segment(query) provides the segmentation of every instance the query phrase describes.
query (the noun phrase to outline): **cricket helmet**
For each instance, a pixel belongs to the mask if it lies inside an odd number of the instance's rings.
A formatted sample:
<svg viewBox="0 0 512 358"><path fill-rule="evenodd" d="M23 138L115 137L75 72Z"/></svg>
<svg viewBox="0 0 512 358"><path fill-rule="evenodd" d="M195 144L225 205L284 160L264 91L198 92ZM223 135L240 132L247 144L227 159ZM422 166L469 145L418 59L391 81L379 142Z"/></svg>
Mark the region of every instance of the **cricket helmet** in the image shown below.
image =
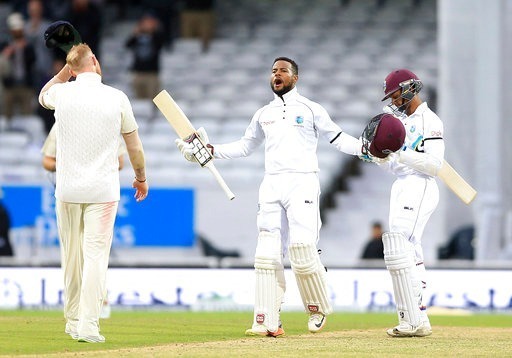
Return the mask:
<svg viewBox="0 0 512 358"><path fill-rule="evenodd" d="M362 136L364 149L374 157L383 158L387 157L390 153L398 151L403 145L406 135L405 128L401 121L391 114L385 113L381 113L372 118L363 132Z"/></svg>
<svg viewBox="0 0 512 358"><path fill-rule="evenodd" d="M382 101L387 99L397 90L401 89L401 96L405 99L410 101L417 93L419 93L423 86L422 82L419 79L414 73L406 69L397 69L388 74L383 83L383 88L385 95L382 99Z"/></svg>

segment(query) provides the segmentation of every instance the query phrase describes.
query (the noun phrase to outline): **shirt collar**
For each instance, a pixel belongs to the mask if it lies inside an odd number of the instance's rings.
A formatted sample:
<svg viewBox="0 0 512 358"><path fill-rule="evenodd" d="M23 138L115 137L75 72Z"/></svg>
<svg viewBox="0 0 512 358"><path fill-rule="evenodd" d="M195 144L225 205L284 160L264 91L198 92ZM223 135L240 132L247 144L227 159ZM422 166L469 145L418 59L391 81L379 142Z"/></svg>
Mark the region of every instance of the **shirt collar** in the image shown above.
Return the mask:
<svg viewBox="0 0 512 358"><path fill-rule="evenodd" d="M78 74L76 78L76 81L85 82L100 83L101 81L101 76L98 74L94 72L85 72Z"/></svg>
<svg viewBox="0 0 512 358"><path fill-rule="evenodd" d="M282 96L282 100L285 102L297 96L298 93L296 85L293 89L286 93ZM274 99L281 99L281 97L274 93Z"/></svg>

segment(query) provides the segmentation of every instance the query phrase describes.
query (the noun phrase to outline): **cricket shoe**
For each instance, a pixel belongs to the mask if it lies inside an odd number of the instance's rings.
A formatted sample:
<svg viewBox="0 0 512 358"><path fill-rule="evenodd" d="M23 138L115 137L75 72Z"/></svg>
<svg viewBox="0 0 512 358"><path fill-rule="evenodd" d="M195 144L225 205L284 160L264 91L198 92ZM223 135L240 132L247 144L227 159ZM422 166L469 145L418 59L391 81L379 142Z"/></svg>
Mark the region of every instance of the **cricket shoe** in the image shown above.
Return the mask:
<svg viewBox="0 0 512 358"><path fill-rule="evenodd" d="M260 330L253 328L248 329L245 331L245 335L248 336L260 336L275 337L275 338L284 336L285 332L283 328L282 329L282 325L279 321L279 324L278 329L274 332L267 330Z"/></svg>
<svg viewBox="0 0 512 358"><path fill-rule="evenodd" d="M423 337L428 336L432 334L432 330L430 324L424 323L422 322L419 326L415 327L405 322L401 322L398 326L387 330L387 334L392 337Z"/></svg>
<svg viewBox="0 0 512 358"><path fill-rule="evenodd" d="M78 337L78 332L77 334L76 330L73 330L67 327L66 326L65 333L69 335L70 335L72 339L76 340L80 337Z"/></svg>
<svg viewBox="0 0 512 358"><path fill-rule="evenodd" d="M309 319L308 324L308 328L309 332L313 333L317 333L318 332L325 326L326 321L326 317L324 314L320 313L311 313Z"/></svg>
<svg viewBox="0 0 512 358"><path fill-rule="evenodd" d="M79 336L78 338L78 342L98 343L104 343L105 341L105 337L101 335L96 336L90 335L88 336Z"/></svg>
<svg viewBox="0 0 512 358"><path fill-rule="evenodd" d="M65 333L71 336L74 340L78 339L77 326L77 321L69 320L66 324L65 329Z"/></svg>
<svg viewBox="0 0 512 358"><path fill-rule="evenodd" d="M253 328L245 330L245 335L248 336L258 336L275 337L275 338L284 336L285 332L283 328L279 327L277 331L273 332L266 330L268 331L260 331L252 329Z"/></svg>

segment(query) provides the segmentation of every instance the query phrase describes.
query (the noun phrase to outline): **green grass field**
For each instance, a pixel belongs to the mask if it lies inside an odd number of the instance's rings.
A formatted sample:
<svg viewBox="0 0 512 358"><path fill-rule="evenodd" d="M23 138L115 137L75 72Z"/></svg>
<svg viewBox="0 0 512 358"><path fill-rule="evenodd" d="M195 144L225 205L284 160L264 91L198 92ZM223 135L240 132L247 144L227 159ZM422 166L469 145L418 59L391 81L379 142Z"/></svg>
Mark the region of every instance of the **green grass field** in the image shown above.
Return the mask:
<svg viewBox="0 0 512 358"><path fill-rule="evenodd" d="M510 356L512 349L512 316L508 314L430 315L434 332L432 336L420 338L392 338L386 336L385 330L395 324L397 315L388 313L336 313L329 316L327 324L323 331L317 334L307 333L307 314L298 312L283 312L281 316L287 336L281 338L245 337L244 330L250 327L252 312L117 311L113 309L111 318L101 321L101 331L107 341L103 344L78 343L64 333L64 320L61 311L0 311L0 356L36 355L41 356L150 357L304 357L377 356L381 357L418 356L434 357L453 356L486 356L501 357Z"/></svg>

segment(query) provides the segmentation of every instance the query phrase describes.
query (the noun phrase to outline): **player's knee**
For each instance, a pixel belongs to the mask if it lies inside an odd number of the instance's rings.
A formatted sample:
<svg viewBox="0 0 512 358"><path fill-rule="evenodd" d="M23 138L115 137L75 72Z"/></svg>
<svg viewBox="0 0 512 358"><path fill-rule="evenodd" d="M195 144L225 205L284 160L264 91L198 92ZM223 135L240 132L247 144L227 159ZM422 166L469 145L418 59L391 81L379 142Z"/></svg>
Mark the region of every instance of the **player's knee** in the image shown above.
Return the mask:
<svg viewBox="0 0 512 358"><path fill-rule="evenodd" d="M411 237L412 233L413 233L414 221L411 225L411 221L404 218L399 218L392 220L390 223L390 232L401 233L407 238Z"/></svg>

